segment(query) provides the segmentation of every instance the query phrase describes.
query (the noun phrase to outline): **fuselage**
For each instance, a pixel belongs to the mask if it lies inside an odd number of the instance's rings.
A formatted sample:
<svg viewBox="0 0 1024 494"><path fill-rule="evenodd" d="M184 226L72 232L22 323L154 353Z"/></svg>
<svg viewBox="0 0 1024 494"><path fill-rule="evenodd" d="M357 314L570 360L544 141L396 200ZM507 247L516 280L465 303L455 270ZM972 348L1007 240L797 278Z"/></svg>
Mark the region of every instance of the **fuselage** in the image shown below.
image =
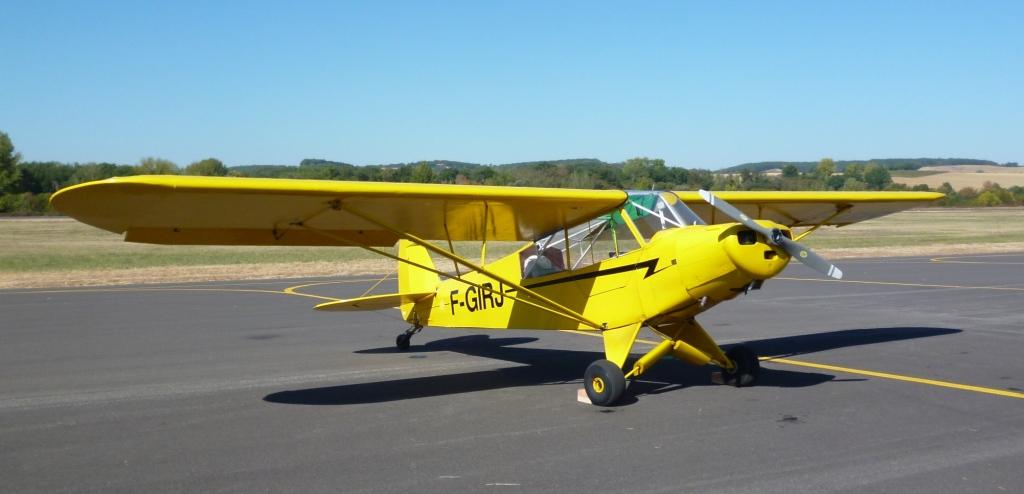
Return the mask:
<svg viewBox="0 0 1024 494"><path fill-rule="evenodd" d="M660 324L691 318L714 305L743 293L756 281L763 281L779 273L788 263L790 257L758 235L739 224L697 225L659 231L641 247L583 268L524 279L519 250L486 266L490 270L546 297L610 329L639 323ZM462 275L464 279L482 285L483 289L452 279L439 283L435 296L416 305L414 315L422 325L448 327L590 330L595 329L537 303L528 295L477 272ZM771 228L779 228L788 235L786 226L765 222Z"/></svg>

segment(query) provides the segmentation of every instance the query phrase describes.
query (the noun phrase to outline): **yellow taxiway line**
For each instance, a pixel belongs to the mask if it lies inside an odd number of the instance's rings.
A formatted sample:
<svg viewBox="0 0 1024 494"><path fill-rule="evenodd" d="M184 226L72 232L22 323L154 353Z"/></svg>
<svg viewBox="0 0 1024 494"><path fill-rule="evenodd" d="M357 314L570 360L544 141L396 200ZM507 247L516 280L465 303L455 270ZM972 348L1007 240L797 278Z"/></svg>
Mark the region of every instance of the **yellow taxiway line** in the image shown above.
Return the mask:
<svg viewBox="0 0 1024 494"><path fill-rule="evenodd" d="M958 256L942 256L940 257L929 258L929 262L937 263L960 264L982 264L1005 265L1023 265L1024 261L978 261L962 260L957 258ZM1010 253L1008 254L993 254L971 255L959 256L964 259L989 258L1010 257L1021 257L1020 253Z"/></svg>
<svg viewBox="0 0 1024 494"><path fill-rule="evenodd" d="M833 283L865 284L874 285L880 285L933 288L960 289L1009 291L1024 292L1024 287L986 286L958 285L932 284L892 282L871 281L843 280L806 278L777 277L773 280L802 281Z"/></svg>
<svg viewBox="0 0 1024 494"><path fill-rule="evenodd" d="M768 357L761 357L762 361L781 363L790 365L814 368L885 379L916 383L934 386L1014 398L1024 399L1024 393L985 387L915 377L875 371L859 369L795 360L786 358Z"/></svg>
<svg viewBox="0 0 1024 494"><path fill-rule="evenodd" d="M190 291L239 292L279 294L293 295L328 300L340 300L336 298L299 292L295 290L305 287L332 284L351 284L380 281L377 278L367 279L341 280L310 283L288 287L282 290L228 288L224 286L245 286L249 284L233 283L229 285L219 285L190 287L186 286L145 286L123 287L89 287L58 289L32 289L4 292L4 294L47 294L70 293L150 292L173 291ZM259 282L254 284L274 284L282 282Z"/></svg>
<svg viewBox="0 0 1024 494"><path fill-rule="evenodd" d="M914 383L993 395L1020 399L1024 399L1024 393L986 387L962 384L946 381L928 379L891 373L845 367L777 357L760 357L761 361L828 370L850 374ZM562 332L566 333L596 337L602 337L594 332L563 330ZM654 346L659 342L643 339L637 339L636 342Z"/></svg>

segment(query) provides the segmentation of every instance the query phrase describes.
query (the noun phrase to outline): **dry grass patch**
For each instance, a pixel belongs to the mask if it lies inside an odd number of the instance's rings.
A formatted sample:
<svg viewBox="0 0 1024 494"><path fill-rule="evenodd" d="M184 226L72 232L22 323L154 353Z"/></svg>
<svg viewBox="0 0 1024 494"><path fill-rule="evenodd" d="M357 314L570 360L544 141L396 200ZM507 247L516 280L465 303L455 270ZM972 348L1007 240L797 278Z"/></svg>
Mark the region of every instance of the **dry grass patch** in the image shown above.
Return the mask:
<svg viewBox="0 0 1024 494"><path fill-rule="evenodd" d="M953 188L958 190L968 186L980 189L987 182L996 183L1005 188L1013 186L1024 186L1024 167L1000 167L988 165L958 165L954 166L934 167L921 167L918 172L937 172L937 173L919 176L902 176L894 171L892 179L896 183L911 185L925 184L932 188L937 188L947 181Z"/></svg>

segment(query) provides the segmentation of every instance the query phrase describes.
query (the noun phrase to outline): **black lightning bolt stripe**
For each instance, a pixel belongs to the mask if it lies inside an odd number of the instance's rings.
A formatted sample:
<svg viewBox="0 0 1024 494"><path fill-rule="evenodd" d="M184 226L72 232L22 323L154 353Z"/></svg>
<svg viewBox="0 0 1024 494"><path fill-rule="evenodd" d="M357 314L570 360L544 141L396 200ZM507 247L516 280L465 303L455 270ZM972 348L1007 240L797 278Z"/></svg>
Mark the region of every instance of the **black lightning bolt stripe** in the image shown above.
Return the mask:
<svg viewBox="0 0 1024 494"><path fill-rule="evenodd" d="M525 285L523 287L533 289L563 283L576 281L608 275L616 274L646 268L645 279L654 273L660 259L656 258L632 265L626 265L610 269L578 274L561 278Z"/></svg>

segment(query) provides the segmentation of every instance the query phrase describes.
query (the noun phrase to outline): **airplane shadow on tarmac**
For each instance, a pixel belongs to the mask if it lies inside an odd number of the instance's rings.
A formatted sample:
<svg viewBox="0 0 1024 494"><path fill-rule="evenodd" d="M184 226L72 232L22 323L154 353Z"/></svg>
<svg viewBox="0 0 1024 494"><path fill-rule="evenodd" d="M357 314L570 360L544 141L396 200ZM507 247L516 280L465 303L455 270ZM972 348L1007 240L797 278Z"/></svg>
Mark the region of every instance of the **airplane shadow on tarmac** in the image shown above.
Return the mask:
<svg viewBox="0 0 1024 494"><path fill-rule="evenodd" d="M601 352L516 347L538 339L530 337L493 337L485 334L449 338L412 346L408 354L412 356L446 351L522 364L518 366L491 370L275 392L264 397L267 402L285 404L318 405L340 405L377 403L515 387L560 384L580 381L585 368L592 362L603 357ZM785 357L847 347L961 333L958 329L920 327L896 327L892 328L855 329L750 341L746 343L760 355ZM618 405L636 402L636 396L662 393L687 387L711 385L711 375L716 369L710 366L697 368L677 361L667 360L654 367L629 385ZM762 367L757 387L807 387L828 382L851 381L864 379L837 379L831 374L774 369ZM361 354L400 353L393 347L356 351Z"/></svg>

